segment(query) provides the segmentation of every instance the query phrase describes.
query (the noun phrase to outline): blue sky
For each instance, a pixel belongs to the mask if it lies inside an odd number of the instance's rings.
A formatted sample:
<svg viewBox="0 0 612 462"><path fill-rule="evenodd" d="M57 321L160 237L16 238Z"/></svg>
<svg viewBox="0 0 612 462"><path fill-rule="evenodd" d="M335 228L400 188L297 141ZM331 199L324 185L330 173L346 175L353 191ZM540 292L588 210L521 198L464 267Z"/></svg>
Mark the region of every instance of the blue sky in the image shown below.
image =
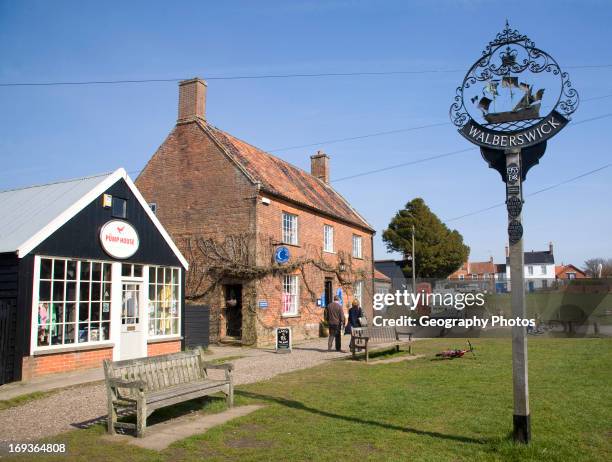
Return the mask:
<svg viewBox="0 0 612 462"><path fill-rule="evenodd" d="M89 2L0 0L0 82L31 82L203 77L270 74L416 70L467 70L488 42L503 28L505 19L556 58L562 67L612 64L611 1L545 1L537 2L433 1L367 2L363 1L225 2ZM138 172L162 142L176 120L177 83L34 87L0 87L0 190L112 170L120 166ZM267 150L448 121L448 108L464 71L396 75L249 80L209 80L207 114L210 123ZM476 150L333 184L378 230L375 246L376 258L387 258L380 236L394 213L413 197L421 196L441 219L448 219L504 201L504 187L496 172L489 169ZM543 250L553 240L557 262L580 264L589 257L612 257L612 167L526 200L524 211L525 249ZM331 179L470 147L450 124L441 126L320 146L331 156ZM525 186L526 194L610 163L610 117L566 129L551 141L542 162L531 170ZM474 260L503 259L507 215L502 207L448 223L462 233ZM567 69L583 100L612 94L612 66L595 69ZM583 102L573 118L574 122L609 113L612 97ZM309 157L318 147L274 152L298 166L309 170Z"/></svg>

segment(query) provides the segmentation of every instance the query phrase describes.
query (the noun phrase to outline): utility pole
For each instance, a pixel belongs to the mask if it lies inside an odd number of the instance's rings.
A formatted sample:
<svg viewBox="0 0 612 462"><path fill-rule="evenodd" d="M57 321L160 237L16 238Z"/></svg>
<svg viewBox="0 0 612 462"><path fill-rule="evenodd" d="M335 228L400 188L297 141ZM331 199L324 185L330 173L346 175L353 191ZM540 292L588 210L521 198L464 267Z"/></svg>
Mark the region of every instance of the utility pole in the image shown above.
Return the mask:
<svg viewBox="0 0 612 462"><path fill-rule="evenodd" d="M415 227L413 223L412 226L412 273L413 293L417 294L416 293L416 282L415 261Z"/></svg>
<svg viewBox="0 0 612 462"><path fill-rule="evenodd" d="M513 428L513 440L522 443L529 443L531 436L528 383L528 368L526 328L522 326L513 326L512 332L513 395L514 399ZM524 274L524 259L522 229L522 207L517 208L518 213L509 213L508 218L509 240L509 251L511 282L511 305L513 318L526 319L526 313ZM517 149L505 150L506 160L508 197L517 197L522 203L522 181L521 150Z"/></svg>

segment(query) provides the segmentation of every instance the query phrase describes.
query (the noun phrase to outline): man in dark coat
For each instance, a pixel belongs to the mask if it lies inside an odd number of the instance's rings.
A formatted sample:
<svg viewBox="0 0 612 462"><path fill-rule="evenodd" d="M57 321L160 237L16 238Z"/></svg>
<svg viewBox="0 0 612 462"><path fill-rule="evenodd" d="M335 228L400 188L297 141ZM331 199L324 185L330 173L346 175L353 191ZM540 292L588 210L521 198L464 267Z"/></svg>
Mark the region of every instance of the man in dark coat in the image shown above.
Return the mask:
<svg viewBox="0 0 612 462"><path fill-rule="evenodd" d="M341 351L341 340L342 330L344 329L345 321L345 317L343 308L339 301L339 296L333 296L333 302L328 305L327 312L329 330L328 347L328 351L332 351L332 344L335 338L335 345L336 351Z"/></svg>

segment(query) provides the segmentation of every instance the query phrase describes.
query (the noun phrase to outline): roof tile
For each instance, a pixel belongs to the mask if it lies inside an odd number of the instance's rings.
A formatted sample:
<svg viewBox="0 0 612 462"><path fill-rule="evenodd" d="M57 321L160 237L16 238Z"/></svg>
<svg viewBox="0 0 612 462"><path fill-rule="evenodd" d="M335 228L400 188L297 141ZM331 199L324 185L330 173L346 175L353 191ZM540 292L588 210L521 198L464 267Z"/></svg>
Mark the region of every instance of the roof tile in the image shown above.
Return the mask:
<svg viewBox="0 0 612 462"><path fill-rule="evenodd" d="M373 231L371 226L341 195L325 182L281 159L249 144L207 123L205 127L234 160L243 167L252 178L262 184L262 188L272 194L277 195L313 208L332 216L367 229Z"/></svg>

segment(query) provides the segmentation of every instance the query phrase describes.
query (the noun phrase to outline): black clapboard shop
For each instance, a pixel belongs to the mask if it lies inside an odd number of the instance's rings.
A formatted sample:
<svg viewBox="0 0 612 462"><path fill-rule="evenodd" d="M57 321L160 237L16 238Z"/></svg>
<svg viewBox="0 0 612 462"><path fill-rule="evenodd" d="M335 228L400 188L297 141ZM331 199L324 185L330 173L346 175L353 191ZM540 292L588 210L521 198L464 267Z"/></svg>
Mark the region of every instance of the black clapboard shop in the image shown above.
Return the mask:
<svg viewBox="0 0 612 462"><path fill-rule="evenodd" d="M187 262L124 170L120 169L110 174L0 192L0 312L0 384L50 373L100 366L102 359L127 359L179 350L184 347L184 284Z"/></svg>

